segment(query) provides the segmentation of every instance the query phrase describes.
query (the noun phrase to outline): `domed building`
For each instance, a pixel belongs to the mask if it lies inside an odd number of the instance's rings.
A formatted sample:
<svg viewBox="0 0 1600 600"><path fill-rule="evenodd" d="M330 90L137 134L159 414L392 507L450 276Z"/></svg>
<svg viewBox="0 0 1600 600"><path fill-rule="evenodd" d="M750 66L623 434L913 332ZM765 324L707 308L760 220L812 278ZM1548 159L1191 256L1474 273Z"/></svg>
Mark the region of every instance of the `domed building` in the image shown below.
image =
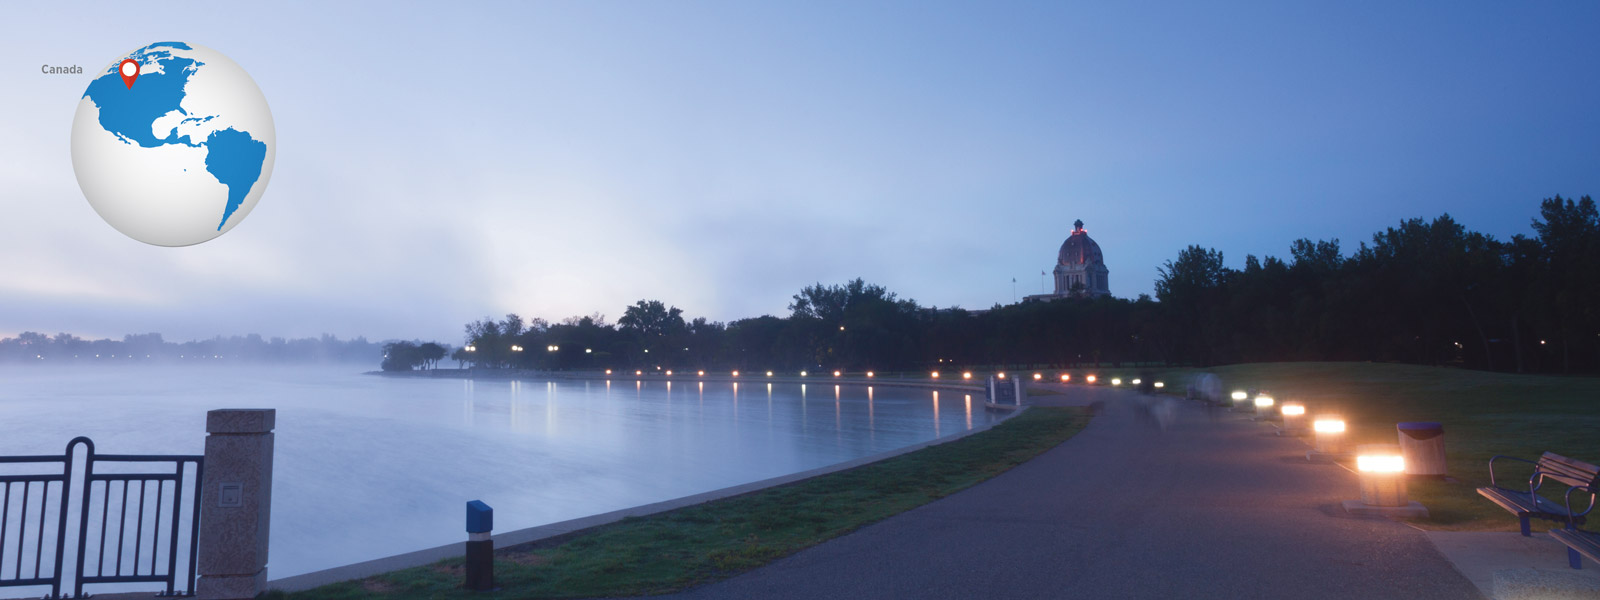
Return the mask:
<svg viewBox="0 0 1600 600"><path fill-rule="evenodd" d="M1054 293L1029 296L1028 300L1048 300L1064 297L1100 297L1109 295L1108 272L1100 246L1089 237L1081 220L1077 220L1071 233L1061 246L1054 272Z"/></svg>

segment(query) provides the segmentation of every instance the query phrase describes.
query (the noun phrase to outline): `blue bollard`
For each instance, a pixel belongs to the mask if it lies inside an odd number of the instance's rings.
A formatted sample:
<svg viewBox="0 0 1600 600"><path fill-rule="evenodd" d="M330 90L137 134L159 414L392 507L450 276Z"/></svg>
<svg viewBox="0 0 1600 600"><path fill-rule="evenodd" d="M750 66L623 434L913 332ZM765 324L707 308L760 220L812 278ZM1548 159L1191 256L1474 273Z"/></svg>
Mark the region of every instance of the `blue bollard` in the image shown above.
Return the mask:
<svg viewBox="0 0 1600 600"><path fill-rule="evenodd" d="M493 568L494 548L491 533L493 525L493 509L481 501L475 500L466 503L466 528L469 538L466 544L465 569L465 587L475 591L495 591Z"/></svg>

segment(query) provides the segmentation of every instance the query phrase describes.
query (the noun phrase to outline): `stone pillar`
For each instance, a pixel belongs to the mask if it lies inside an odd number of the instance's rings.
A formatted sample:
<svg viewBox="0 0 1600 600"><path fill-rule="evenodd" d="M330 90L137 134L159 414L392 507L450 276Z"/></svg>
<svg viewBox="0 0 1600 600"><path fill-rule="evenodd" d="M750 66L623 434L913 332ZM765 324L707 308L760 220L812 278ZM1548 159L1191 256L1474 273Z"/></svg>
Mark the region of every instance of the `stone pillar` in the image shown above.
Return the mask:
<svg viewBox="0 0 1600 600"><path fill-rule="evenodd" d="M205 451L199 547L197 595L200 600L249 600L265 590L267 572L273 454L274 409L223 409L208 411Z"/></svg>

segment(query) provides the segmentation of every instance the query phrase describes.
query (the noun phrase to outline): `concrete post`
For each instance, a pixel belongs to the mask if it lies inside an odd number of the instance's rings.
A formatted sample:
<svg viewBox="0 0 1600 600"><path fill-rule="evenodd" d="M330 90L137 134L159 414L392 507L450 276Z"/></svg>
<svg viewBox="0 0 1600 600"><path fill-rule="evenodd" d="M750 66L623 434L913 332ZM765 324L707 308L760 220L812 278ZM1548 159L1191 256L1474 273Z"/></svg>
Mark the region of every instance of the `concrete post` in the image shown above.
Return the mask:
<svg viewBox="0 0 1600 600"><path fill-rule="evenodd" d="M249 600L265 590L268 557L275 409L224 409L208 411L205 451L199 547L197 595L200 600Z"/></svg>

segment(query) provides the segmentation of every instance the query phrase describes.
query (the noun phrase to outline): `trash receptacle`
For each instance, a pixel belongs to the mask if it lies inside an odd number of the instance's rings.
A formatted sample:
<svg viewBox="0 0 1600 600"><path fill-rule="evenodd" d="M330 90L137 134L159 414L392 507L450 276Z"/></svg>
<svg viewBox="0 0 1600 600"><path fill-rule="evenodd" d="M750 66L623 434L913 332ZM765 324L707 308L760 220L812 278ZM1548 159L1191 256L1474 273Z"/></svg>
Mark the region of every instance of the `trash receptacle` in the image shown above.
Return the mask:
<svg viewBox="0 0 1600 600"><path fill-rule="evenodd" d="M1443 436L1444 431L1442 425L1436 422L1404 422L1397 425L1399 442L1404 458L1406 474L1411 475L1442 476L1446 474L1446 460Z"/></svg>

